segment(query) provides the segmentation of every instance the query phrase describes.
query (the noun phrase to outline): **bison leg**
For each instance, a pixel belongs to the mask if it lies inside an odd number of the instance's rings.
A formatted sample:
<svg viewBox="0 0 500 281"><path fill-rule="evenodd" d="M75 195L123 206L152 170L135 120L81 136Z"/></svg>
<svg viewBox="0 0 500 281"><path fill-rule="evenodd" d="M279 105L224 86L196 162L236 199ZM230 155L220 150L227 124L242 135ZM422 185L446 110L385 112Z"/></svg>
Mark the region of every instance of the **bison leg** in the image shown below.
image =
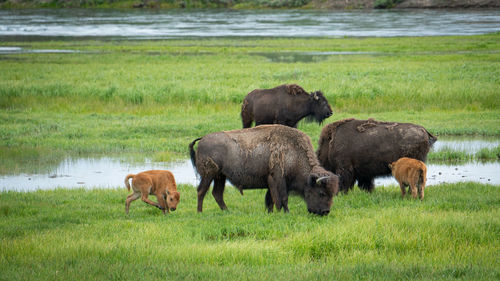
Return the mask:
<svg viewBox="0 0 500 281"><path fill-rule="evenodd" d="M157 198L157 200L160 206L160 210L161 208L162 210L165 215L165 211L169 212L169 207L168 209L167 205L164 195L160 193L161 194L155 194Z"/></svg>
<svg viewBox="0 0 500 281"><path fill-rule="evenodd" d="M144 192L141 197L141 200L146 203L156 207L162 210L163 210L161 205L157 203L153 201L152 201L148 198L148 194L144 194Z"/></svg>
<svg viewBox="0 0 500 281"><path fill-rule="evenodd" d="M400 185L401 192L402 196L403 199L406 193L406 187L403 183L399 183Z"/></svg>
<svg viewBox="0 0 500 281"><path fill-rule="evenodd" d="M419 198L422 200L424 197L424 193L425 185L424 185L421 183L420 183L417 185L418 189Z"/></svg>
<svg viewBox="0 0 500 281"><path fill-rule="evenodd" d="M417 187L415 183L411 183L410 185L412 197L415 199L416 199L418 195L417 188Z"/></svg>
<svg viewBox="0 0 500 281"><path fill-rule="evenodd" d="M277 178L272 175L268 175L268 187L271 194L272 199L275 205L277 210L280 211L282 207L284 207L284 211L288 213L287 201L286 184L283 178L281 177Z"/></svg>
<svg viewBox="0 0 500 281"><path fill-rule="evenodd" d="M268 189L266 193L265 200L265 204L269 214L273 212L274 205L273 200L271 196L270 190Z"/></svg>
<svg viewBox="0 0 500 281"><path fill-rule="evenodd" d="M211 181L212 183L213 178L211 177L202 176L202 178L199 185L197 189L198 197L198 205L197 210L198 212L202 212L202 207L204 198L210 186Z"/></svg>
<svg viewBox="0 0 500 281"><path fill-rule="evenodd" d="M135 193L135 192L127 196L125 207L126 214L130 213L129 212L129 207L131 203L132 202L138 199L141 195L140 193Z"/></svg>
<svg viewBox="0 0 500 281"><path fill-rule="evenodd" d="M339 190L345 193L346 193L351 189L353 188L355 179L352 171L350 170L344 169L340 169L335 172L339 177Z"/></svg>
<svg viewBox="0 0 500 281"><path fill-rule="evenodd" d="M225 186L226 177L222 175L215 177L214 183L214 187L212 193L213 196L221 209L222 210L227 210L227 207L223 199L223 194Z"/></svg>
<svg viewBox="0 0 500 281"><path fill-rule="evenodd" d="M358 185L361 189L366 191L369 192L373 192L374 188L374 179L372 178L359 178L358 181Z"/></svg>
<svg viewBox="0 0 500 281"><path fill-rule="evenodd" d="M243 128L250 128L252 125L253 120L249 119L250 120L244 119L242 120Z"/></svg>

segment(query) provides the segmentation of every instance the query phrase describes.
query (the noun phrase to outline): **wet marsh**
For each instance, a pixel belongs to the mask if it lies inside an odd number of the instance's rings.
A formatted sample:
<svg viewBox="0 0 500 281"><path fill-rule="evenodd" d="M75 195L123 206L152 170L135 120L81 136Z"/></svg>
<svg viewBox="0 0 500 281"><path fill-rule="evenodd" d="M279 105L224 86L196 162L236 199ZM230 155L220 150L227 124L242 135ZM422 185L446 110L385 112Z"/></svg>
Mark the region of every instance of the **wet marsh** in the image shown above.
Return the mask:
<svg viewBox="0 0 500 281"><path fill-rule="evenodd" d="M33 52L0 54L0 234L0 279L17 280L35 279L92 280L98 279L239 280L323 280L328 279L371 280L497 280L499 275L500 184L479 179L471 183L470 164L495 171L498 161L498 140L500 136L500 66L500 37L499 33L475 36L404 38L209 38L188 40L100 40L0 41L0 47L16 47L37 50L80 50L74 53L39 53ZM309 91L322 90L332 105L334 113L326 122L352 117L418 123L439 137L436 150L430 153L431 176L438 181L426 190L425 201L402 199L395 182L377 187L372 195L355 188L352 193L335 197L330 216L320 218L308 214L302 199L290 196L290 214L267 214L264 209L264 190L248 191L242 196L234 188L227 188L225 194L230 212L221 212L212 197L206 196L204 213L197 215L195 183L180 184L181 200L178 210L166 216L142 202L133 203L128 217L124 211L124 200L128 193L122 182L126 174L153 168L170 168L181 182L187 168L186 178L193 179L187 152L189 142L210 132L241 128L239 113L242 96L256 88L272 87L284 83L297 83ZM283 50L302 53L325 52L382 52L390 55L335 53L313 61L274 61L254 53L275 53L278 57ZM301 122L298 127L309 135L316 147L322 125ZM49 182L48 190L27 191L39 180ZM447 174L466 179L453 183L439 182ZM453 151L453 162L437 159ZM484 164L477 156L485 154L488 159ZM447 136L464 136L456 142ZM17 180L28 182L26 190ZM22 176L10 182L5 177ZM170 165L179 160L182 166Z"/></svg>

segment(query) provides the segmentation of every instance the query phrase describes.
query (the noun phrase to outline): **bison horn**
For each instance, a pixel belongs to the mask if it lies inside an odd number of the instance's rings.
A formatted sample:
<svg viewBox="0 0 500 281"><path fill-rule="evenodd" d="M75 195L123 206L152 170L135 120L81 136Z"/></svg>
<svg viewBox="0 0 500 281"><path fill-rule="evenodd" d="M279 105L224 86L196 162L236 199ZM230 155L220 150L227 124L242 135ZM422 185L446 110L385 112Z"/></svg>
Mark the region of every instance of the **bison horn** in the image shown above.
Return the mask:
<svg viewBox="0 0 500 281"><path fill-rule="evenodd" d="M321 177L316 180L316 183L321 182L321 181L329 178L328 176L323 176L325 177Z"/></svg>
<svg viewBox="0 0 500 281"><path fill-rule="evenodd" d="M316 92L314 92L313 95L314 100L318 100L319 98Z"/></svg>

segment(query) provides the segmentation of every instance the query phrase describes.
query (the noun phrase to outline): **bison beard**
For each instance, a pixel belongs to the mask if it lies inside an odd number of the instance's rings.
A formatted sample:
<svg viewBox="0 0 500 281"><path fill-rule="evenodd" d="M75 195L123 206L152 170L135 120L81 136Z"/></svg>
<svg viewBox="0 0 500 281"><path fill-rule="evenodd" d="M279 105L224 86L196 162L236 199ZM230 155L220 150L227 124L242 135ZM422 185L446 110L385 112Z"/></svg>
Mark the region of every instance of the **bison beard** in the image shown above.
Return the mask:
<svg viewBox="0 0 500 281"><path fill-rule="evenodd" d="M331 107L321 91L313 92L309 94L301 87L295 84L283 85L270 89L256 89L247 94L242 104L241 115L243 128L250 128L255 120L255 125L268 124L280 124L292 127L296 127L298 122L305 117L307 121L315 121L319 123L332 115Z"/></svg>
<svg viewBox="0 0 500 281"><path fill-rule="evenodd" d="M387 176L392 173L387 165L402 157L414 158L425 162L427 154L437 138L421 126L409 123L382 122L371 119L366 120L346 119L326 125L321 132L317 153L319 161L322 166L338 175L340 179L339 189L346 192L354 186L356 180L360 188L371 192L374 188L373 179L378 176Z"/></svg>
<svg viewBox="0 0 500 281"><path fill-rule="evenodd" d="M245 189L268 189L265 199L267 209L271 212L274 206L279 210L283 209L288 213L288 194L293 191L303 197L310 212L322 215L328 214L331 206L333 196L338 192L338 180L337 176L321 167L314 153L312 145L308 136L298 130L280 125L262 125L254 128L213 133L193 141L189 146L191 159L196 170L202 178L198 187L198 212L201 212L204 197L209 188L212 181L214 182L212 194L221 209L225 211L227 207L223 199L226 178L242 192ZM199 139L198 148L194 151L194 145Z"/></svg>

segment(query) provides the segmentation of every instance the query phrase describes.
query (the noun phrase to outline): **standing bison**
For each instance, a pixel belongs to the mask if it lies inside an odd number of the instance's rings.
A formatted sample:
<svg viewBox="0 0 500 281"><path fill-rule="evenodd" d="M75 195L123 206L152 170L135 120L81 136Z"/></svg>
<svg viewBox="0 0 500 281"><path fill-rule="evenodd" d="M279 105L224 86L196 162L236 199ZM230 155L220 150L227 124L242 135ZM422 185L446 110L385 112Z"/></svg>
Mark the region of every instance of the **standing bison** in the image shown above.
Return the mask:
<svg viewBox="0 0 500 281"><path fill-rule="evenodd" d="M304 198L309 212L321 215L328 215L333 197L338 191L338 177L320 166L308 136L296 129L280 125L264 125L253 128L230 131L216 132L195 140L189 145L191 158L193 165L202 178L198 187L198 212L202 212L202 206L205 195L214 180L214 185L212 193L221 210L227 209L223 199L226 178L243 193L243 189L268 189L265 200L268 211L272 212L274 203L278 211L282 209L288 213L288 196L290 192L295 192ZM196 152L193 147L199 139L198 147Z"/></svg>
<svg viewBox="0 0 500 281"><path fill-rule="evenodd" d="M354 186L356 180L360 188L371 192L374 188L374 178L378 176L386 176L392 174L388 165L402 157L414 158L425 162L427 154L437 138L421 126L409 123L382 122L371 119L366 120L346 119L326 125L321 132L317 154L321 165L339 176L340 180L339 185L340 190L346 192Z"/></svg>
<svg viewBox="0 0 500 281"><path fill-rule="evenodd" d="M252 122L255 121L255 125L268 124L281 124L295 128L300 120L306 117L310 120L315 120L319 123L332 115L332 110L326 99L321 91L313 92L309 94L301 87L295 84L283 85L270 89L256 89L247 94L243 101L241 113L243 128L248 128L252 126Z"/></svg>

